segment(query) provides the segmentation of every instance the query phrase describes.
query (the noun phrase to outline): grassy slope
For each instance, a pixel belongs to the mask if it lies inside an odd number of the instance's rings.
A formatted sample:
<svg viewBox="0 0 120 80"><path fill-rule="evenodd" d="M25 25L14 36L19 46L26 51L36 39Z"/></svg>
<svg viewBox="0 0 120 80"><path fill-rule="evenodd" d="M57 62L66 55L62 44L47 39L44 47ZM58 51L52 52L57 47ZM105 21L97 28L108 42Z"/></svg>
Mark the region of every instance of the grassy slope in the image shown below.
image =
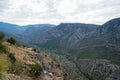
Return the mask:
<svg viewBox="0 0 120 80"><path fill-rule="evenodd" d="M0 78L1 80L4 75L4 71L5 72L9 69L10 63L8 58L5 54L1 54L0 52Z"/></svg>

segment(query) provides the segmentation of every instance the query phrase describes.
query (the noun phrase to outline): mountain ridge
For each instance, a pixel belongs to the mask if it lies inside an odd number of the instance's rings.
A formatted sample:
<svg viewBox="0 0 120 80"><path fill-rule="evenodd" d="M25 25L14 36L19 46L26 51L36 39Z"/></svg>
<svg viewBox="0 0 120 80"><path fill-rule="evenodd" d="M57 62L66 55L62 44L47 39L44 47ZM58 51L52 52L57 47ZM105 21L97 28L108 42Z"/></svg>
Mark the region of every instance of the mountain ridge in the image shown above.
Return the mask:
<svg viewBox="0 0 120 80"><path fill-rule="evenodd" d="M76 75L77 71L82 72L83 75L90 80L120 80L119 75L120 53L120 18L116 18L107 22L102 25L87 24L77 23L62 23L59 25L52 27L50 27L46 29L42 29L42 31L38 30L38 29L34 31L35 30L31 29L31 34L27 35L27 40L24 36L23 40L20 35L19 37L23 42L29 44L27 45L35 46L36 48L50 52L51 52L51 55L56 55L60 57L54 57L60 62L62 62L63 68L67 70L69 76L72 76L71 79L74 80L79 78L79 74L77 74ZM75 71L75 75L73 73L72 75L70 70ZM71 63L72 67L77 69L72 69L69 67ZM64 61L65 59L67 63L68 62L66 66L63 62L66 62ZM119 68L116 68L116 64L117 66ZM83 80L87 80L88 79L83 79ZM61 57L62 55L62 59ZM88 68L89 66L89 70Z"/></svg>

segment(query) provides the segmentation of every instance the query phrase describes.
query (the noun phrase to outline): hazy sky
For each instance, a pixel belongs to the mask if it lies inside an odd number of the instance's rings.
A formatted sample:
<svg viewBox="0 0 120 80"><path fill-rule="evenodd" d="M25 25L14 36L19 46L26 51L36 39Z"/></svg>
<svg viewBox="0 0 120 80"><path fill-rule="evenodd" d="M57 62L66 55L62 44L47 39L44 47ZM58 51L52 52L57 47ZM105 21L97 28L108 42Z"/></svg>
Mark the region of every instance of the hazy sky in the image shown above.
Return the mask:
<svg viewBox="0 0 120 80"><path fill-rule="evenodd" d="M5 22L9 22L11 23L23 25L28 24L48 23L54 24L58 24L62 22L76 22L89 23L102 24L107 21L113 18L120 17L120 0L0 0L0 21Z"/></svg>

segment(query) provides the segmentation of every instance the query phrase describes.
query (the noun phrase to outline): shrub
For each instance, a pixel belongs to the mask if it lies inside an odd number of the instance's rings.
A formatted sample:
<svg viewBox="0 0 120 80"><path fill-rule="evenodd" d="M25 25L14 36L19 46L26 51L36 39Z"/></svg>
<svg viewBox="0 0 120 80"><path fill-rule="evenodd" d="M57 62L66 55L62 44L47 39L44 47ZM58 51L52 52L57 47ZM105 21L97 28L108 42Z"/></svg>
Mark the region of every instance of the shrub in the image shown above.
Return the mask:
<svg viewBox="0 0 120 80"><path fill-rule="evenodd" d="M8 39L7 38L7 42L9 42L11 44L16 44L17 41L12 37Z"/></svg>
<svg viewBox="0 0 120 80"><path fill-rule="evenodd" d="M0 32L0 41L2 41L4 39L5 35L3 32Z"/></svg>
<svg viewBox="0 0 120 80"><path fill-rule="evenodd" d="M11 66L8 71L8 72L13 74L20 75L22 73L23 69L22 63L18 62L14 63L16 64L11 64Z"/></svg>
<svg viewBox="0 0 120 80"><path fill-rule="evenodd" d="M0 43L0 44L0 50L1 54L2 52L6 53L7 51L5 46L1 44L3 43Z"/></svg>
<svg viewBox="0 0 120 80"><path fill-rule="evenodd" d="M37 51L34 47L33 51Z"/></svg>
<svg viewBox="0 0 120 80"><path fill-rule="evenodd" d="M31 64L29 65L30 69L30 74L31 72L34 76L38 77L36 76L40 76L43 70L41 66L42 65L36 64Z"/></svg>
<svg viewBox="0 0 120 80"><path fill-rule="evenodd" d="M13 63L14 64L16 60L16 59L12 53L9 53L8 56L12 64Z"/></svg>
<svg viewBox="0 0 120 80"><path fill-rule="evenodd" d="M26 47L26 45L21 45L24 47Z"/></svg>

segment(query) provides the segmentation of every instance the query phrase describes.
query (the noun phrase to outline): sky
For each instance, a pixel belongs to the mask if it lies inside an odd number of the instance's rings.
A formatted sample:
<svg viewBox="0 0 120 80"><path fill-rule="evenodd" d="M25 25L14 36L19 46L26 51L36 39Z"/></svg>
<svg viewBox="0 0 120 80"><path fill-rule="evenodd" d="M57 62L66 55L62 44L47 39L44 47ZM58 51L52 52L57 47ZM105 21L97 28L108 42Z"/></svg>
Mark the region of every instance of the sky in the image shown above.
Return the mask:
<svg viewBox="0 0 120 80"><path fill-rule="evenodd" d="M0 0L0 22L6 22L20 25L35 24L44 24L48 23L51 24L68 23L85 23L98 24L102 24L111 19L115 18L120 17L120 0Z"/></svg>

